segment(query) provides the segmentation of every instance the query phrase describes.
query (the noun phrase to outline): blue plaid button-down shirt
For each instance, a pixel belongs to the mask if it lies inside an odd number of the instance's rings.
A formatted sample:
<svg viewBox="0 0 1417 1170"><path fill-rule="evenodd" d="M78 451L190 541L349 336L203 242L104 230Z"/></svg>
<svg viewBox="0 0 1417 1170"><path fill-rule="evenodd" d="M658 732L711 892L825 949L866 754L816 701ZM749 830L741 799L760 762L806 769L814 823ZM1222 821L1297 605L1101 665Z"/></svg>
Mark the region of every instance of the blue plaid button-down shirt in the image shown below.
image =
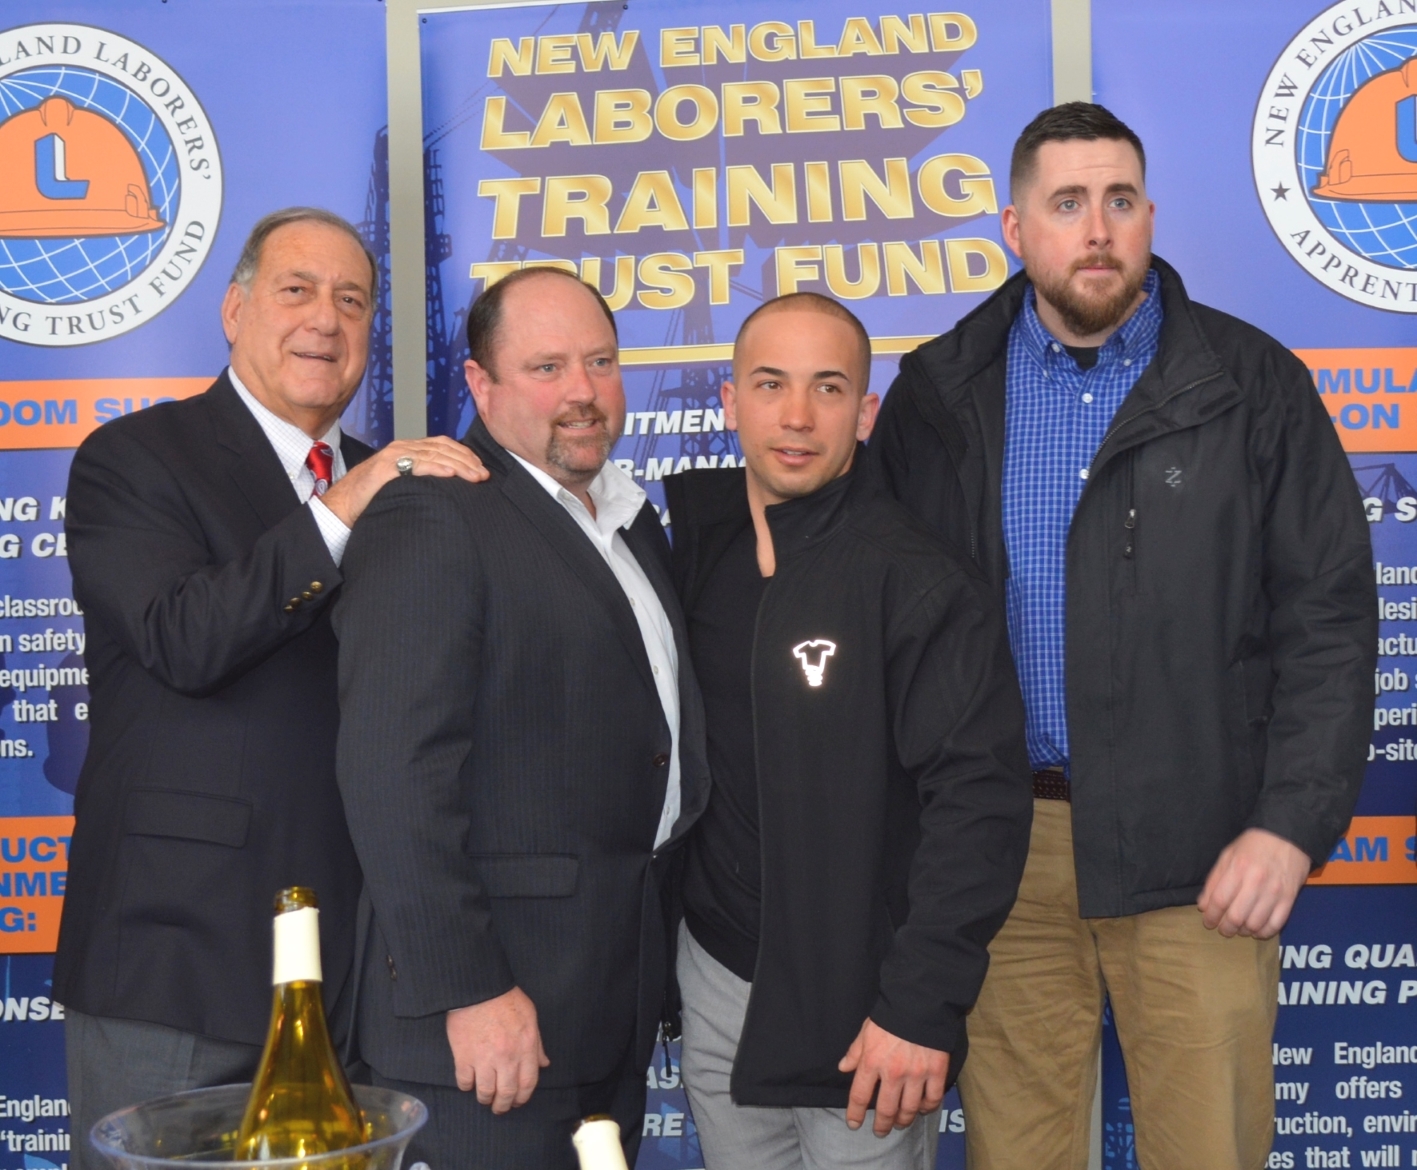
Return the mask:
<svg viewBox="0 0 1417 1170"><path fill-rule="evenodd" d="M1064 668L1065 559L1068 530L1096 453L1118 408L1157 352L1162 316L1157 273L1150 270L1145 284L1148 298L1100 349L1096 365L1085 372L1039 320L1032 286L1008 337L1004 459L1002 475L1002 516L1010 572L1006 589L1007 626L1025 703L1027 747L1034 769L1069 765Z"/></svg>

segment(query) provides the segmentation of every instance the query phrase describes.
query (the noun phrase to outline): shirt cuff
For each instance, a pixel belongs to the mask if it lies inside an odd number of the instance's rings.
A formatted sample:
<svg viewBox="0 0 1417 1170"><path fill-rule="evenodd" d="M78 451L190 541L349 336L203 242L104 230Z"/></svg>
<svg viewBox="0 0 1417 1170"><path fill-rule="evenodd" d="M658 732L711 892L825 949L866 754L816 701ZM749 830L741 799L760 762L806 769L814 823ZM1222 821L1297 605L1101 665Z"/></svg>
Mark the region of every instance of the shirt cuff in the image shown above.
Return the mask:
<svg viewBox="0 0 1417 1170"><path fill-rule="evenodd" d="M340 565L351 531L323 502L318 496L312 496L309 502L309 506L332 559L336 566Z"/></svg>

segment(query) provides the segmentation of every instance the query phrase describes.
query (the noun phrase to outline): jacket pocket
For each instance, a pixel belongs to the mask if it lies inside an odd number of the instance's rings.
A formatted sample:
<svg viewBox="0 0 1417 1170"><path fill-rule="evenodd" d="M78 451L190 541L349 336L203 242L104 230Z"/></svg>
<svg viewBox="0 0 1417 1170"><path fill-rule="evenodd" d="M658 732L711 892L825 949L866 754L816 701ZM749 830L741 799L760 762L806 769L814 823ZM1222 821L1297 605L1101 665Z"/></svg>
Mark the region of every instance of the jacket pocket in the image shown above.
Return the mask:
<svg viewBox="0 0 1417 1170"><path fill-rule="evenodd" d="M537 854L533 855L471 855L489 897L499 898L528 897L569 897L576 892L580 860L574 855Z"/></svg>
<svg viewBox="0 0 1417 1170"><path fill-rule="evenodd" d="M248 801L183 791L152 788L135 788L129 794L125 803L124 832L130 835L153 836L199 841L235 848L243 847L247 838L252 808Z"/></svg>

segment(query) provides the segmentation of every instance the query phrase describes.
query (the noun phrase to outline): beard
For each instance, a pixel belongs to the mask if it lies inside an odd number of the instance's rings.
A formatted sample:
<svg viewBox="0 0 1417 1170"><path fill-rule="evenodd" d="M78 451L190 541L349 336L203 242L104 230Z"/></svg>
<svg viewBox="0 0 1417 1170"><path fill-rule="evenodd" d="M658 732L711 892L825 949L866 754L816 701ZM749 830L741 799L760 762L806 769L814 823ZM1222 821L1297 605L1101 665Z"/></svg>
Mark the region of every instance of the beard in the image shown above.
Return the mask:
<svg viewBox="0 0 1417 1170"><path fill-rule="evenodd" d="M1096 253L1072 264L1062 277L1048 277L1028 272L1038 295L1054 308L1070 331L1077 336L1089 337L1116 327L1129 312L1146 279L1149 262L1129 272L1121 261L1109 253ZM1089 281L1084 280L1082 289L1073 284L1075 275L1084 267L1108 267L1118 272L1122 278L1121 286L1113 293L1088 288Z"/></svg>
<svg viewBox="0 0 1417 1170"><path fill-rule="evenodd" d="M608 458L616 437L611 432L605 412L592 405L566 410L552 420L552 429L546 452L546 463L574 478L594 479ZM578 437L569 437L561 428L562 424L575 421L589 421L597 424Z"/></svg>

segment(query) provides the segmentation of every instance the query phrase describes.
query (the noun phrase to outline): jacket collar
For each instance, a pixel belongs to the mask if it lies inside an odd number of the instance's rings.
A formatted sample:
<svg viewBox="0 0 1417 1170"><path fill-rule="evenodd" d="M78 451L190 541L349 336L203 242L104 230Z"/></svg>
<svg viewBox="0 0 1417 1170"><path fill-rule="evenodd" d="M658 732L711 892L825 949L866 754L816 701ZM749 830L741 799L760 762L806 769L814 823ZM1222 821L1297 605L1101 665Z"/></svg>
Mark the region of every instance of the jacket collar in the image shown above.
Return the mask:
<svg viewBox="0 0 1417 1170"><path fill-rule="evenodd" d="M1151 265L1159 275L1163 318L1157 355L1125 400L1096 459L1099 464L1110 454L1162 432L1199 423L1240 400L1241 393L1205 337L1179 274L1165 260L1153 255ZM936 392L918 404L927 419L938 426L938 406L957 414L983 385L986 393L1003 394L1002 378L981 383L978 376L1005 355L1009 331L1022 308L1030 284L1022 270L1009 279L990 299L964 318L950 332L921 348L910 358L922 364Z"/></svg>
<svg viewBox="0 0 1417 1170"><path fill-rule="evenodd" d="M271 528L301 505L290 485L290 481L273 447L256 419L240 398L225 371L204 395L213 423L215 442L222 451L228 473L266 528Z"/></svg>
<svg viewBox="0 0 1417 1170"><path fill-rule="evenodd" d="M863 444L858 444L851 469L811 494L769 506L764 511L772 539L775 558L780 564L814 548L838 530L848 519L852 506L862 493L867 477L860 474L859 469L865 457Z"/></svg>

